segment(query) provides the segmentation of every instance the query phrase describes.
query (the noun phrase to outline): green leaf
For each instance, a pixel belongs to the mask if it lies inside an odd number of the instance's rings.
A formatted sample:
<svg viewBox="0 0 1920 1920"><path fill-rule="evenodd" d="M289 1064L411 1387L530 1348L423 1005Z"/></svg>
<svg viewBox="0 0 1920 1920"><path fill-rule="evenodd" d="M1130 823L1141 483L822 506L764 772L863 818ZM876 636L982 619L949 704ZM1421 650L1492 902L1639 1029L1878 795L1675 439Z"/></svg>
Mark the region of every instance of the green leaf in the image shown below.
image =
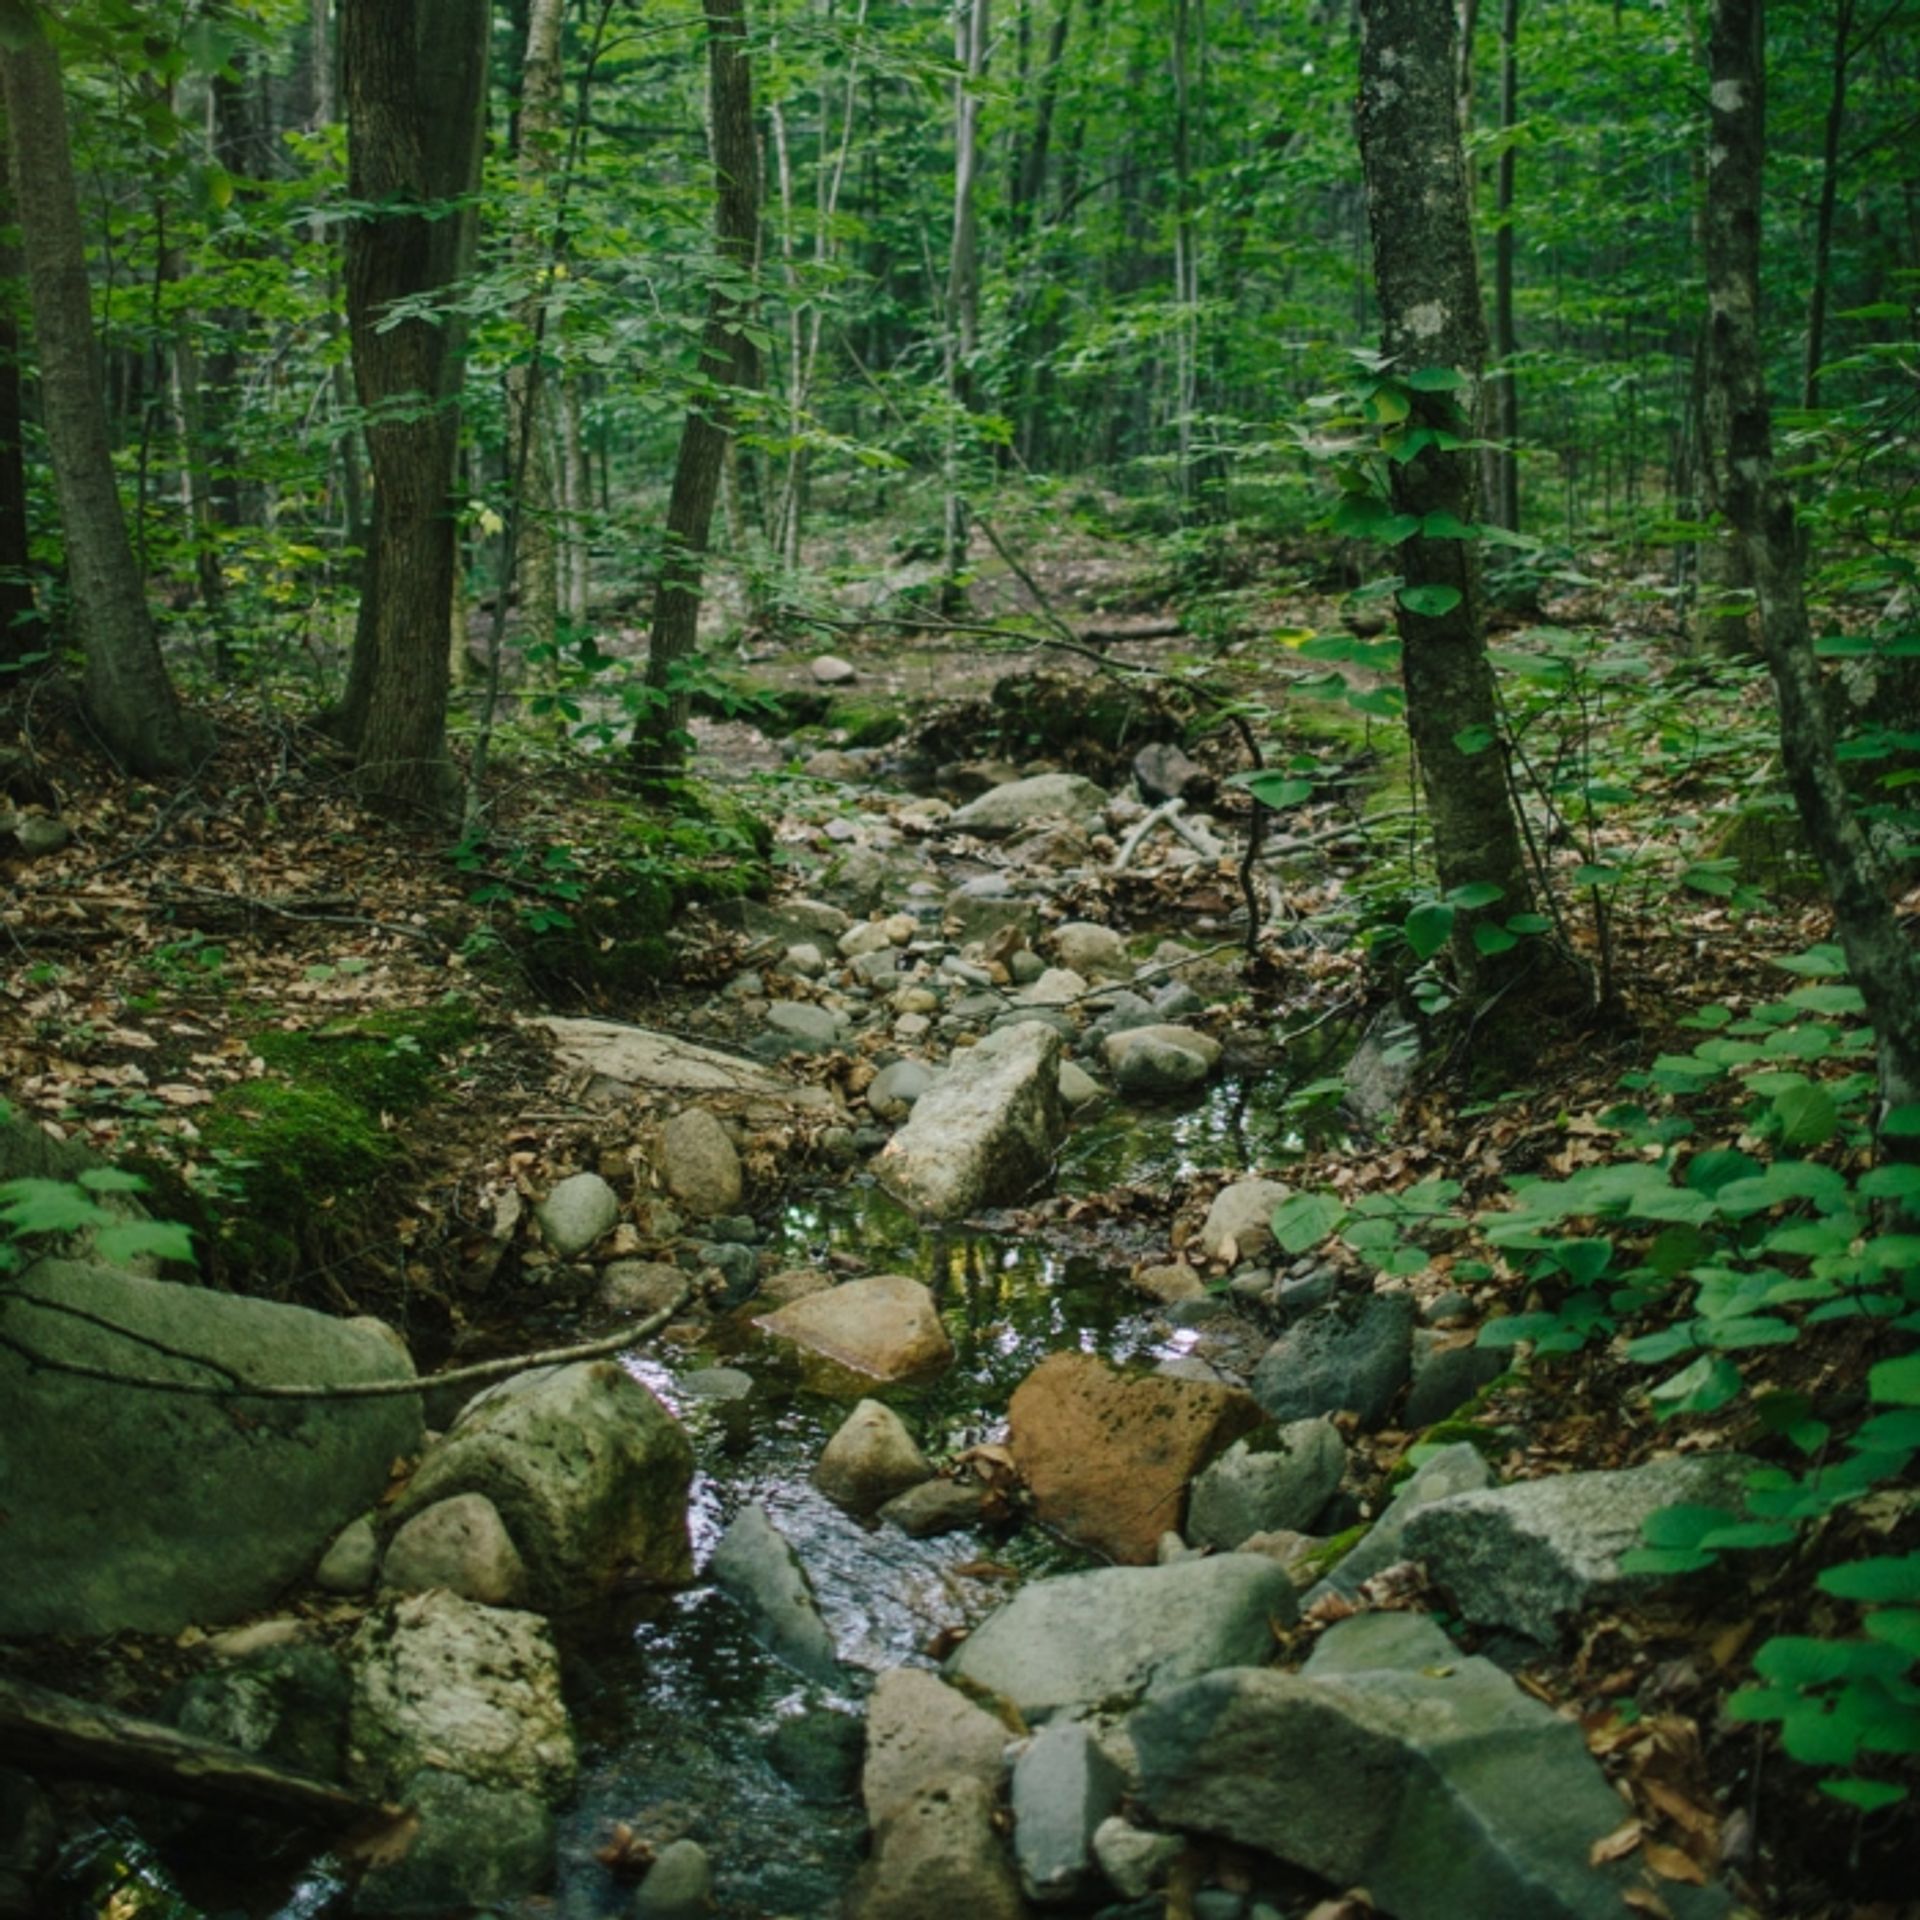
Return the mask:
<svg viewBox="0 0 1920 1920"><path fill-rule="evenodd" d="M1455 908L1443 902L1428 902L1414 908L1409 914L1404 924L1405 935L1417 958L1422 961L1430 959L1446 945L1451 935L1455 917Z"/></svg>
<svg viewBox="0 0 1920 1920"><path fill-rule="evenodd" d="M1581 1285L1592 1285L1606 1272L1614 1253L1613 1243L1605 1238L1591 1237L1554 1242L1546 1250L1563 1271Z"/></svg>
<svg viewBox="0 0 1920 1920"><path fill-rule="evenodd" d="M1636 1548L1623 1553L1618 1564L1622 1573L1664 1577L1704 1570L1717 1564L1715 1557L1711 1552L1682 1548Z"/></svg>
<svg viewBox="0 0 1920 1920"><path fill-rule="evenodd" d="M1857 987L1843 984L1802 987L1785 996L1787 1004L1820 1014L1843 1014L1865 1012L1864 998Z"/></svg>
<svg viewBox="0 0 1920 1920"><path fill-rule="evenodd" d="M1895 1602L1920 1601L1920 1552L1898 1557L1880 1557L1843 1563L1821 1572L1816 1583L1821 1589L1838 1597L1869 1602Z"/></svg>
<svg viewBox="0 0 1920 1920"><path fill-rule="evenodd" d="M136 1258L149 1257L192 1264L195 1260L190 1229L177 1223L141 1221L118 1223L95 1230L94 1243L98 1255L110 1264L120 1264Z"/></svg>
<svg viewBox="0 0 1920 1920"><path fill-rule="evenodd" d="M1712 1530L1701 1538L1699 1544L1702 1549L1712 1551L1735 1550L1758 1550L1788 1545L1798 1538L1799 1527L1791 1521L1745 1521Z"/></svg>
<svg viewBox="0 0 1920 1920"><path fill-rule="evenodd" d="M1902 1407L1920 1407L1920 1352L1883 1362L1870 1369L1868 1380L1870 1398L1877 1403Z"/></svg>
<svg viewBox="0 0 1920 1920"><path fill-rule="evenodd" d="M1271 1230L1282 1249L1290 1255L1297 1255L1317 1246L1344 1223L1348 1216L1348 1208L1333 1195L1305 1193L1291 1195L1276 1207L1271 1217Z"/></svg>
<svg viewBox="0 0 1920 1920"><path fill-rule="evenodd" d="M1662 1417L1712 1413L1736 1398L1744 1382L1736 1365L1716 1355L1703 1354L1690 1365L1649 1390L1649 1399Z"/></svg>
<svg viewBox="0 0 1920 1920"><path fill-rule="evenodd" d="M1642 1522L1641 1531L1644 1542L1649 1546L1671 1548L1697 1548L1708 1534L1735 1524L1737 1515L1726 1509L1697 1503L1677 1503L1651 1513Z"/></svg>
<svg viewBox="0 0 1920 1920"><path fill-rule="evenodd" d="M1920 1166L1908 1163L1877 1166L1861 1176L1857 1183L1857 1191L1864 1197L1876 1199L1910 1199L1920 1194Z"/></svg>
<svg viewBox="0 0 1920 1920"><path fill-rule="evenodd" d="M1572 878L1574 885L1585 887L1610 886L1625 877L1620 867L1604 863L1583 863L1575 869Z"/></svg>
<svg viewBox="0 0 1920 1920"><path fill-rule="evenodd" d="M1459 606L1463 597L1460 590L1451 586L1436 583L1401 589L1398 596L1399 604L1408 611L1425 617L1436 618L1443 616Z"/></svg>
<svg viewBox="0 0 1920 1920"><path fill-rule="evenodd" d="M1911 1103L1890 1110L1880 1123L1878 1130L1883 1137L1897 1137L1908 1138L1920 1136L1920 1103Z"/></svg>
<svg viewBox="0 0 1920 1920"><path fill-rule="evenodd" d="M1492 882L1464 883L1451 889L1443 897L1445 904L1464 910L1474 910L1493 904L1504 897L1504 888Z"/></svg>
<svg viewBox="0 0 1920 1920"><path fill-rule="evenodd" d="M1734 1181L1752 1178L1761 1172L1761 1163L1745 1153L1730 1148L1707 1150L1693 1155L1685 1169L1686 1186L1713 1197Z"/></svg>
<svg viewBox="0 0 1920 1920"><path fill-rule="evenodd" d="M1905 1800L1909 1789L1892 1783L1853 1776L1839 1779L1824 1779L1818 1783L1820 1790L1831 1797L1867 1812L1877 1811Z"/></svg>
<svg viewBox="0 0 1920 1920"><path fill-rule="evenodd" d="M1873 1638L1901 1648L1914 1658L1920 1661L1920 1610L1888 1608L1866 1615L1862 1624L1866 1633Z"/></svg>
<svg viewBox="0 0 1920 1920"><path fill-rule="evenodd" d="M1781 969L1804 976L1819 977L1844 977L1848 970L1843 951L1837 944L1821 943L1809 948L1798 955L1774 959L1772 964Z"/></svg>
<svg viewBox="0 0 1920 1920"><path fill-rule="evenodd" d="M79 1186L63 1181L27 1177L0 1185L0 1220L16 1234L63 1233L75 1231L104 1222L109 1217Z"/></svg>
<svg viewBox="0 0 1920 1920"><path fill-rule="evenodd" d="M1524 936L1543 934L1551 930L1553 923L1549 916L1530 912L1515 915L1508 918L1505 924L1507 930L1517 935Z"/></svg>
<svg viewBox="0 0 1920 1920"><path fill-rule="evenodd" d="M80 1185L95 1193L146 1191L147 1182L139 1175L116 1168L101 1167L84 1169L76 1176Z"/></svg>
<svg viewBox="0 0 1920 1920"><path fill-rule="evenodd" d="M1482 921L1474 924L1471 931L1473 944L1477 953L1488 957L1511 950L1519 944L1518 936L1495 924Z"/></svg>
<svg viewBox="0 0 1920 1920"><path fill-rule="evenodd" d="M1472 539L1478 535L1480 529L1471 523L1463 521L1449 511L1439 511L1425 515L1422 521L1421 530L1424 537L1432 539Z"/></svg>
<svg viewBox="0 0 1920 1920"><path fill-rule="evenodd" d="M1755 1655L1754 1668L1762 1677L1785 1685L1810 1688L1855 1678L1893 1678L1904 1672L1907 1662L1899 1649L1886 1644L1855 1640L1832 1640L1807 1636L1777 1636L1764 1643Z"/></svg>
<svg viewBox="0 0 1920 1920"><path fill-rule="evenodd" d="M1232 783L1246 788L1256 800L1270 809L1283 810L1297 806L1310 799L1314 791L1314 783L1309 780L1287 776L1275 771L1261 771L1237 775Z"/></svg>
<svg viewBox="0 0 1920 1920"><path fill-rule="evenodd" d="M1454 368L1436 366L1416 370L1405 377L1404 385L1413 390L1421 392L1454 391L1466 385L1466 377Z"/></svg>
<svg viewBox="0 0 1920 1920"><path fill-rule="evenodd" d="M1856 1445L1873 1451L1901 1452L1920 1448L1920 1407L1913 1411L1892 1412L1875 1415L1862 1424L1854 1436Z"/></svg>
<svg viewBox="0 0 1920 1920"><path fill-rule="evenodd" d="M1463 756L1472 757L1491 749L1496 743L1498 736L1494 728L1483 723L1462 730L1453 736L1453 745Z"/></svg>

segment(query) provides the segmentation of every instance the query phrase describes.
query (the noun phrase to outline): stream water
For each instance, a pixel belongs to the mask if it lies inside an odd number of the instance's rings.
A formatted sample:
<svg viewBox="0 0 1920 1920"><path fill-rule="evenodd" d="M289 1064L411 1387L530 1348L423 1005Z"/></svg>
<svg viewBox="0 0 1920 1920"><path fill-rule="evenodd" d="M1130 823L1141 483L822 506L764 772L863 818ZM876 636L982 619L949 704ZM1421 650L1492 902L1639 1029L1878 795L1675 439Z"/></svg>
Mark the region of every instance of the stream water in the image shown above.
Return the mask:
<svg viewBox="0 0 1920 1920"><path fill-rule="evenodd" d="M631 1891L595 1857L620 1822L657 1844L684 1834L699 1841L715 1864L717 1912L729 1920L815 1920L832 1912L865 1846L851 1738L869 1675L922 1657L941 1631L976 1620L1006 1595L1008 1581L1084 1565L1084 1556L1036 1528L915 1540L891 1528L867 1529L817 1494L809 1470L857 1395L870 1391L900 1412L936 1460L997 1436L1013 1389L1046 1354L1074 1347L1117 1359L1173 1357L1195 1340L1127 1286L1130 1264L1165 1249L1163 1217L1130 1226L1124 1212L1087 1226L1011 1215L962 1229L925 1226L862 1175L841 1187L791 1196L763 1237L779 1266L834 1266L908 1273L932 1288L955 1347L955 1364L930 1384L884 1388L831 1373L752 1329L752 1306L712 1324L700 1347L633 1352L624 1363L684 1421L699 1461L689 1517L699 1564L743 1505L758 1500L799 1551L848 1674L839 1697L811 1686L756 1643L744 1610L709 1585L643 1598L593 1621L562 1624L571 1705L584 1759L578 1792L563 1815L554 1893L501 1911L517 1920L601 1920L626 1908ZM1061 1155L1056 1191L1073 1196L1125 1185L1162 1196L1200 1169L1270 1167L1301 1149L1274 1087L1224 1082L1191 1106L1112 1109L1075 1129ZM135 1838L108 1832L71 1874L73 1920L197 1920ZM320 1920L343 1890L322 1861L284 1899L273 1920ZM784 1750L797 1730L810 1752L842 1751L844 1763L802 1779ZM701 1392L702 1370L736 1368L753 1383L738 1399ZM135 1862L103 1896L99 1860L118 1854Z"/></svg>

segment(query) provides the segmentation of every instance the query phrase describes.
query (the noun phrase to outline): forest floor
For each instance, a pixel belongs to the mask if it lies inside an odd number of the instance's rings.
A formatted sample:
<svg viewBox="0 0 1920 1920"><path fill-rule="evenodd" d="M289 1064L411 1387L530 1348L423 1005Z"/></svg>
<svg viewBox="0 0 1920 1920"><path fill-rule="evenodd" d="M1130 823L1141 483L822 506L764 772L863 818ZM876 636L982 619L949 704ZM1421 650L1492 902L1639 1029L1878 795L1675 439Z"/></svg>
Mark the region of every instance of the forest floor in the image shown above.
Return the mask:
<svg viewBox="0 0 1920 1920"><path fill-rule="evenodd" d="M545 997L521 962L546 848L590 868L616 794L604 765L527 740L506 760L485 846L453 859L445 840L369 823L324 740L257 706L220 709L219 759L191 786L165 791L114 776L55 704L14 701L5 764L15 805L63 820L71 840L44 856L0 859L0 1085L16 1112L152 1176L158 1213L181 1211L209 1233L211 1279L397 1321L426 1365L543 1344L573 1323L573 1303L508 1284L526 1268L503 1254L501 1223L566 1173L620 1161L619 1125L585 1105L527 1014ZM1661 1608L1609 1611L1520 1673L1522 1685L1579 1721L1657 1870L1681 1881L1722 1871L1757 1913L1786 1920L1890 1920L1912 1913L1912 1805L1864 1815L1816 1792L1813 1773L1780 1758L1773 1732L1727 1721L1720 1705L1769 1633L1819 1630L1830 1604L1812 1585L1818 1567L1850 1552L1913 1549L1917 1504L1909 1491L1830 1515L1815 1549L1753 1556ZM1605 844L1646 850L1646 879L1620 895L1609 933L1616 976L1607 1012L1544 1046L1512 1086L1479 1085L1464 1054L1431 1070L1386 1139L1335 1136L1282 1169L1291 1185L1354 1197L1436 1177L1460 1183L1462 1208L1491 1203L1512 1174L1566 1174L1618 1151L1621 1078L1697 1037L1681 1024L1701 1006L1753 1007L1783 990L1772 962L1829 936L1826 910L1803 892L1682 888L1674 876L1712 868L1711 818L1729 802L1709 777L1734 750L1709 744L1658 766L1604 830ZM1025 646L869 624L827 637L856 670L859 696L922 730L938 705L989 698L996 682L1042 667L1080 680L1100 675L1096 654L1159 675L1205 667L1272 711L1272 740L1406 790L1382 720L1288 700L1287 682L1324 671L1269 636L1341 633L1339 607L1310 591L1231 582L1232 628L1198 636L1179 587L1101 543L1055 553L1035 575L1049 614L1081 641ZM368 1179L343 1182L286 1222L281 1270L264 1276L216 1229L242 1194L284 1036L379 1034L388 1048L416 1049L414 1021L453 1000L471 1015L423 1042L459 1095L374 1108ZM1746 1400L1683 1429L1658 1418L1618 1338L1535 1364L1484 1413L1508 1439L1503 1478L1624 1465L1708 1443L1777 1451ZM751 804L778 814L776 859L803 872L832 853L834 819L880 805L792 771L807 751L835 744L830 720L797 747L738 717L702 722L703 774L759 777ZM1256 1046L1334 1018L1358 1025L1392 993L1392 969L1378 953L1309 951L1274 932L1228 1012ZM740 937L696 915L675 928L673 985L600 990L593 1011L712 1040L716 989L744 964ZM1223 946L1241 939L1232 872L1110 886L1103 905L1133 932L1213 922ZM1766 1386L1857 1404L1875 1323L1851 1320L1779 1349L1753 1371ZM77 1690L133 1706L151 1701L188 1649L127 1637L60 1651L51 1668ZM1296 869L1285 902L1302 925L1365 882L1369 861L1334 845L1317 872ZM763 690L810 690L818 634L799 645L752 644L739 671ZM1143 1202L1178 1246L1220 1182L1204 1171ZM797 1140L788 1163L763 1170L756 1203L836 1176ZM1355 795L1331 785L1285 826L1303 839L1354 815ZM1036 612L1032 590L987 561L980 613ZM1603 600L1583 588L1551 606L1560 631L1592 630ZM1418 1436L1388 1430L1361 1442L1381 1484ZM1609 629L1646 653L1655 685L1677 664L1629 620ZM1755 1145L1738 1113L1719 1112L1701 1144ZM1232 733L1198 750L1223 778L1241 763ZM859 1063L828 1054L799 1070L837 1087ZM1339 670L1363 692L1379 675L1350 659ZM1435 1269L1469 1268L1464 1248L1435 1255ZM1460 1281L1477 1296L1513 1281ZM1683 677L1663 697L1695 699Z"/></svg>

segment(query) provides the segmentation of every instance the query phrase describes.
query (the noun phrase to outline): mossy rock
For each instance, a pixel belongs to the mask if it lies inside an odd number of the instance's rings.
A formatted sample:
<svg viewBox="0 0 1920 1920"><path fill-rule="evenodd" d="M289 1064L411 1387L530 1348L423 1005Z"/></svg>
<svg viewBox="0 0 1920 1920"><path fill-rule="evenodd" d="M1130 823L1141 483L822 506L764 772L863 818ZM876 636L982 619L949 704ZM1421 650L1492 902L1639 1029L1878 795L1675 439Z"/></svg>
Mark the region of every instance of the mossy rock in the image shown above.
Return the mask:
<svg viewBox="0 0 1920 1920"><path fill-rule="evenodd" d="M846 748L853 749L879 747L891 744L906 732L908 723L905 716L895 707L868 701L846 701L835 706L831 719Z"/></svg>
<svg viewBox="0 0 1920 1920"><path fill-rule="evenodd" d="M1190 717L1190 702L1176 689L1104 676L1038 672L1006 676L996 683L988 699L967 701L937 712L914 734L917 750L937 761L997 756L1016 760L1039 755L1094 778L1111 779L1146 743L1180 738Z"/></svg>
<svg viewBox="0 0 1920 1920"><path fill-rule="evenodd" d="M782 738L802 728L826 723L833 704L831 694L823 687L777 687L741 678L723 681L717 690L697 690L691 700L692 713L703 718L744 720L772 737Z"/></svg>
<svg viewBox="0 0 1920 1920"><path fill-rule="evenodd" d="M440 1060L445 1054L473 1037L478 1025L473 1009L462 1001L447 1001L434 1008L389 1011L322 1028L300 1031L271 1031L255 1036L253 1046L263 1060L297 1086L330 1089L376 1113L403 1114L420 1108L437 1092L442 1079Z"/></svg>
<svg viewBox="0 0 1920 1920"><path fill-rule="evenodd" d="M1733 861L1735 878L1779 898L1811 898L1822 889L1821 876L1796 814L1782 803L1758 802L1736 809L1714 832L1706 850L1709 858Z"/></svg>
<svg viewBox="0 0 1920 1920"><path fill-rule="evenodd" d="M1371 1530L1371 1522L1356 1525L1330 1537L1301 1559L1299 1570L1301 1575L1309 1575L1315 1580L1322 1578L1362 1541Z"/></svg>

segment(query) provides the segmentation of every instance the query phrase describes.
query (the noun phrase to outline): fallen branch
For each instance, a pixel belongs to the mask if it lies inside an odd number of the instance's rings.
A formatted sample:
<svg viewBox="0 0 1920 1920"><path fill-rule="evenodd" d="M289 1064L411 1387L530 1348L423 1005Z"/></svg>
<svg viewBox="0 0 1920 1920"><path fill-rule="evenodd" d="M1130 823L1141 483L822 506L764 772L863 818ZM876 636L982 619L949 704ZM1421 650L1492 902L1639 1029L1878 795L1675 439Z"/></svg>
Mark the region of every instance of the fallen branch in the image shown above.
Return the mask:
<svg viewBox="0 0 1920 1920"><path fill-rule="evenodd" d="M33 1773L130 1784L144 1789L247 1811L290 1815L335 1828L365 1821L398 1822L402 1810L169 1726L10 1679L0 1678L0 1762Z"/></svg>
<svg viewBox="0 0 1920 1920"><path fill-rule="evenodd" d="M138 1390L222 1398L313 1401L356 1400L397 1398L506 1377L538 1368L571 1364L620 1352L660 1330L684 1304L683 1296L630 1328L595 1341L476 1363L426 1377L343 1382L327 1385L187 1380L163 1376L137 1375L43 1353L15 1334L0 1332L0 1347L17 1354L27 1365ZM14 1298L57 1313L65 1310L63 1304L14 1288L0 1294L0 1306ZM182 1355L193 1364L211 1366L216 1363Z"/></svg>
<svg viewBox="0 0 1920 1920"><path fill-rule="evenodd" d="M1128 867L1139 848L1157 827L1172 821L1184 807L1184 800L1176 796L1160 803L1131 828L1108 868L1109 873L1118 874Z"/></svg>

